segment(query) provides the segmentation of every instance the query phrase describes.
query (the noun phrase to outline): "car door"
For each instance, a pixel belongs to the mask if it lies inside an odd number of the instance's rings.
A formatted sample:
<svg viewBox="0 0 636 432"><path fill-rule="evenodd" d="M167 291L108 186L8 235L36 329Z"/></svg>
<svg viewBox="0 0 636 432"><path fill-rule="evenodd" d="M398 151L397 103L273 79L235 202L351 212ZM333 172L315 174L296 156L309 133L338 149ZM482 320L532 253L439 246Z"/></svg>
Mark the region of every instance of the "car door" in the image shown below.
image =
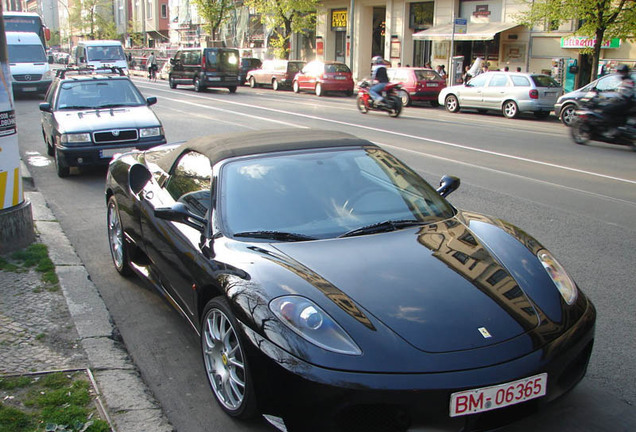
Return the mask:
<svg viewBox="0 0 636 432"><path fill-rule="evenodd" d="M483 91L490 77L488 74L482 74L471 79L459 92L460 104L462 107L477 108L481 108L483 105Z"/></svg>
<svg viewBox="0 0 636 432"><path fill-rule="evenodd" d="M508 75L504 73L494 73L488 82L487 85L482 88L482 107L492 109L500 109L503 102L506 97L509 90L509 82Z"/></svg>
<svg viewBox="0 0 636 432"><path fill-rule="evenodd" d="M55 132L56 126L54 123L54 117L53 113L56 108L55 104L56 100L56 96L60 81L54 81L46 94L44 102L49 103L51 110L49 111L41 111L41 122L44 135L48 145L49 144L54 145L55 141Z"/></svg>
<svg viewBox="0 0 636 432"><path fill-rule="evenodd" d="M172 76L175 81L179 81L183 79L184 71L184 66L183 66L185 55L184 51L177 51L171 64L172 69L171 72Z"/></svg>
<svg viewBox="0 0 636 432"><path fill-rule="evenodd" d="M180 202L191 212L201 217L206 217L211 205L211 186L212 172L208 157L193 151L186 151L178 160L170 175L163 185L152 190L143 190L145 207L142 211L142 232L146 253L152 264L152 269L159 277L164 288L187 314L194 317L196 310L196 301L193 287L202 266L201 262L207 258L202 254L201 231L182 223L159 219L154 216L154 209L168 207Z"/></svg>

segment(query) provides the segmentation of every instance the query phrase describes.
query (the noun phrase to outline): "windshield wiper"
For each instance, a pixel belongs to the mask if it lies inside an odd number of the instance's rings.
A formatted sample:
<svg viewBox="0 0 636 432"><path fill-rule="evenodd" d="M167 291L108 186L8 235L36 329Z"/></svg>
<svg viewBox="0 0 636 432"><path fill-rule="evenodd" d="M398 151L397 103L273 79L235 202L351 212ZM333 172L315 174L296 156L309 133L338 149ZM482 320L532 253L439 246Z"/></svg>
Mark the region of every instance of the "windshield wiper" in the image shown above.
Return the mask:
<svg viewBox="0 0 636 432"><path fill-rule="evenodd" d="M120 103L114 103L116 104L111 104L101 105L96 107L97 109L110 108L114 108L128 106L128 105Z"/></svg>
<svg viewBox="0 0 636 432"><path fill-rule="evenodd" d="M392 231L412 226L416 226L424 224L426 222L412 219L406 219L404 220L388 220L354 229L339 236L340 237L347 237L368 234Z"/></svg>
<svg viewBox="0 0 636 432"><path fill-rule="evenodd" d="M61 110L84 110L95 109L95 107L85 106L66 106L58 108Z"/></svg>
<svg viewBox="0 0 636 432"><path fill-rule="evenodd" d="M295 233L284 232L274 231L248 231L234 234L235 237L247 237L267 239L286 241L296 241L315 240L315 238L301 234Z"/></svg>

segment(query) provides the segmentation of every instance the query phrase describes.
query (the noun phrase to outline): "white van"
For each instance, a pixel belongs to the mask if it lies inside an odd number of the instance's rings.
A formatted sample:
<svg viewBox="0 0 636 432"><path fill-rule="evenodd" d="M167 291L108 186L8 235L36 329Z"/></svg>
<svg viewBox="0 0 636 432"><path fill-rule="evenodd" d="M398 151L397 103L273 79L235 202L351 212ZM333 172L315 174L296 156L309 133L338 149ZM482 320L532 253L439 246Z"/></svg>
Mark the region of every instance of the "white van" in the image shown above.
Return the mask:
<svg viewBox="0 0 636 432"><path fill-rule="evenodd" d="M10 69L12 77L12 84L14 95L22 93L45 93L48 89L52 81L53 77L42 42L37 34L26 32L6 32L7 44Z"/></svg>
<svg viewBox="0 0 636 432"><path fill-rule="evenodd" d="M114 40L92 40L88 41L81 41L74 49L72 61L75 66L80 67L87 67L91 66L96 68L113 66L117 67L121 67L124 71L128 72L128 66L125 53L121 42Z"/></svg>

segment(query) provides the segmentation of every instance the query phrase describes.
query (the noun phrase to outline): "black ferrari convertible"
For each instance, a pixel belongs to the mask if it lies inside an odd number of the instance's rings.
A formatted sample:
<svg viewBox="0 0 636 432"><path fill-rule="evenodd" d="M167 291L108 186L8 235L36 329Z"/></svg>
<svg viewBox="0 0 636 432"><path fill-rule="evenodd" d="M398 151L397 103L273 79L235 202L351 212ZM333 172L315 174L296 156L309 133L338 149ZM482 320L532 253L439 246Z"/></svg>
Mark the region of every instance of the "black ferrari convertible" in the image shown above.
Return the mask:
<svg viewBox="0 0 636 432"><path fill-rule="evenodd" d="M457 209L444 198L459 186L459 178L444 176L437 190L390 153L370 142L341 132L284 130L201 137L190 141L116 156L109 166L106 187L108 237L114 265L122 275L136 273L163 293L200 335L205 372L218 403L231 417L246 418L259 413L288 431L398 431L443 420L465 430L482 429L533 410L572 389L585 374L593 346L596 313L594 307L548 250L519 228L496 218Z"/></svg>

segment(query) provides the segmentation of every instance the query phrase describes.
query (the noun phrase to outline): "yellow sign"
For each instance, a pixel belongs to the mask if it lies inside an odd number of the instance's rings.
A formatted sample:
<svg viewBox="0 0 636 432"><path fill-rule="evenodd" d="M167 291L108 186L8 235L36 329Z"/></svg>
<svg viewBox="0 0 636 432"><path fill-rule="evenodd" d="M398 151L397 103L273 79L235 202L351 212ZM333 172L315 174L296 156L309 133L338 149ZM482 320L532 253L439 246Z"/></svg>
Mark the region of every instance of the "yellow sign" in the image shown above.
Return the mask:
<svg viewBox="0 0 636 432"><path fill-rule="evenodd" d="M341 29L346 30L347 26L347 9L341 10L332 10L332 23L331 25L332 29Z"/></svg>

